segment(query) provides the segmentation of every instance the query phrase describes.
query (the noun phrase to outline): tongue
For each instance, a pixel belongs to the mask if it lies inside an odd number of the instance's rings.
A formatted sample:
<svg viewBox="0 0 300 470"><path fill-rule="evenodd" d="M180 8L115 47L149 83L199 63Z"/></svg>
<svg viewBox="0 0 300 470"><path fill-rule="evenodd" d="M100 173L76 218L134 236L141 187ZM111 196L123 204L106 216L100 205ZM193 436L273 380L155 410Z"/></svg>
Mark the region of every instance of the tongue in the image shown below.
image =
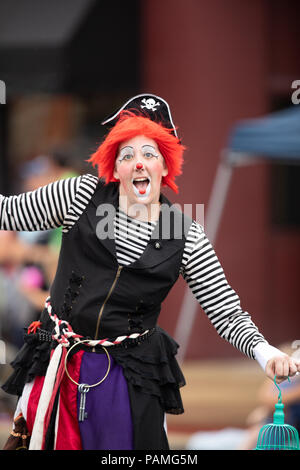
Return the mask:
<svg viewBox="0 0 300 470"><path fill-rule="evenodd" d="M137 189L141 192L141 191L144 192L146 191L148 183L148 181L138 181L134 183Z"/></svg>

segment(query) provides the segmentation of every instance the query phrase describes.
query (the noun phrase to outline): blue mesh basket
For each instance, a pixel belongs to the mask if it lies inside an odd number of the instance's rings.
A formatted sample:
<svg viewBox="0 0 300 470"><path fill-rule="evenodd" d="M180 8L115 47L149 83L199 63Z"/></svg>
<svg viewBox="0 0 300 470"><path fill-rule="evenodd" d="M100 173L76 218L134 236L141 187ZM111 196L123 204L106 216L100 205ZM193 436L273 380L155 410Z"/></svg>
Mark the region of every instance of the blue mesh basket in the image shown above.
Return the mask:
<svg viewBox="0 0 300 470"><path fill-rule="evenodd" d="M283 410L284 406L282 402L281 391L276 382L276 375L274 378L274 382L279 391L278 402L275 406L275 411L273 415L273 423L267 424L262 427L259 432L257 443L255 450L300 450L299 443L299 436L298 431L294 427L284 423L284 414Z"/></svg>

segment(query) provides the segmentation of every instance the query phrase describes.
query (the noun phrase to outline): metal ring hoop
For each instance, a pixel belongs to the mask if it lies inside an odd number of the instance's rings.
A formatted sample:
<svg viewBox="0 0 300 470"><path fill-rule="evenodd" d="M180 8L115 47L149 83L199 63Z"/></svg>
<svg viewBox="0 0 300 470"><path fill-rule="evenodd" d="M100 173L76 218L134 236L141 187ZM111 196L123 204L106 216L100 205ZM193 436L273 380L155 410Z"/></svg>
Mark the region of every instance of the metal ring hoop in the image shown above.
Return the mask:
<svg viewBox="0 0 300 470"><path fill-rule="evenodd" d="M74 343L68 351L65 358L65 370L68 377L75 385L79 386L80 384L75 381L70 375L67 368L67 362L68 356L71 350L76 346L81 343L90 342L90 340L82 340ZM100 384L105 380L109 373L111 365L111 360L109 354L107 350L104 346L101 346L104 350L108 359L108 365L107 370L103 378L98 382L94 384L90 385L86 384L87 387L90 388L95 387Z"/></svg>

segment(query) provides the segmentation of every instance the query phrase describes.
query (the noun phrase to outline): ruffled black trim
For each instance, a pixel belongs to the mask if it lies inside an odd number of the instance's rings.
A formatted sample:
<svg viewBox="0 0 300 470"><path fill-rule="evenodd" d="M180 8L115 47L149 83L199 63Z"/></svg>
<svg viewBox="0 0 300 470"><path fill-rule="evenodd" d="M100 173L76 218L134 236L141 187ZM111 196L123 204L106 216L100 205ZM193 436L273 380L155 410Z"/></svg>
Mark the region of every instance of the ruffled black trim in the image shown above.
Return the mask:
<svg viewBox="0 0 300 470"><path fill-rule="evenodd" d="M37 376L45 375L49 362L52 343L48 342L40 342L38 334L24 334L24 344L11 364L14 370L6 382L2 385L2 389L7 393L19 396L21 395L25 384L32 381Z"/></svg>
<svg viewBox="0 0 300 470"><path fill-rule="evenodd" d="M24 344L11 364L14 370L10 376L1 388L7 393L14 395L20 396L26 383L30 382L37 376L45 376L50 359L50 353L52 348L56 346L55 342L43 341L47 336L48 331L51 335L54 325L54 324L45 308L41 313L40 317L41 327L42 329L40 333L32 334L27 334L27 329L24 330Z"/></svg>
<svg viewBox="0 0 300 470"><path fill-rule="evenodd" d="M184 412L180 391L181 387L185 385L185 379L176 359L178 345L162 328L156 327L154 331L143 341L129 347L109 347L109 352L122 368L127 381L142 393L153 395L159 398L162 408L166 413L179 414ZM36 376L45 375L49 362L51 349L56 343L40 342L37 334L25 334L25 343L12 364L14 371L2 387L5 392L20 396L26 383L31 381Z"/></svg>
<svg viewBox="0 0 300 470"><path fill-rule="evenodd" d="M125 378L143 393L154 395L158 397L165 412L172 414L180 414L184 412L180 391L180 388L185 385L185 379L177 361L175 357L178 349L178 344L161 328L157 327L155 333L142 343L133 348L115 350L111 349L109 351L112 355L118 364L122 366Z"/></svg>

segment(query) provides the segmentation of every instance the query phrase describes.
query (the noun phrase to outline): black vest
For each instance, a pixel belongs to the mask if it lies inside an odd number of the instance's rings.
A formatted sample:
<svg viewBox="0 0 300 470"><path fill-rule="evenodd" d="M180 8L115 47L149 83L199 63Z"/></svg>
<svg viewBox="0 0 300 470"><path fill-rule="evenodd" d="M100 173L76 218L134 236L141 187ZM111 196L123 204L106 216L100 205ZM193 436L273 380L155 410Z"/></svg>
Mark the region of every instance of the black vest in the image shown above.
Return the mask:
<svg viewBox="0 0 300 470"><path fill-rule="evenodd" d="M70 323L75 332L92 339L107 338L112 339L119 336L143 331L155 327L161 308L161 304L178 278L180 270L187 233L192 221L177 209L174 212L170 202L161 194L160 201L164 207L172 208L170 232L166 233L163 222L164 211L161 209L159 220L148 244L140 259L128 266L119 266L116 256L115 243L113 238L100 239L97 235L98 224L108 220L107 229L113 234L113 218L108 219L107 214L97 215L97 208L102 204L111 204L117 210L119 202L119 183L112 183L105 185L100 180L96 191L79 219L67 234L66 232L63 236L57 271L50 293L52 306L56 314ZM175 229L175 222L181 224L184 232L179 236Z"/></svg>

